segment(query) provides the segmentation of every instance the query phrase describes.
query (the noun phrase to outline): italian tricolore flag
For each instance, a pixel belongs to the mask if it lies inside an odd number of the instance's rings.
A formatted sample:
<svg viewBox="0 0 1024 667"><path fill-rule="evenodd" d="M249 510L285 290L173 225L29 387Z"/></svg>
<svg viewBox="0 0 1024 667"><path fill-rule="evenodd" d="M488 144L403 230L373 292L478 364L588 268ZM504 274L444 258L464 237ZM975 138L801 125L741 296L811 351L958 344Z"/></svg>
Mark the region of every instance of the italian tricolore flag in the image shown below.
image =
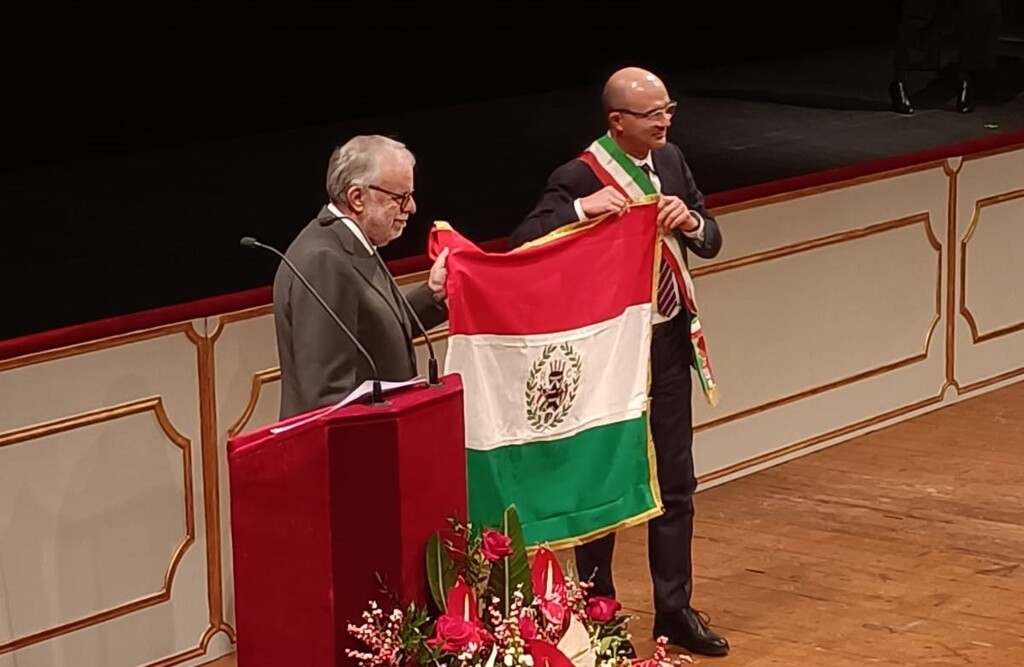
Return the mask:
<svg viewBox="0 0 1024 667"><path fill-rule="evenodd" d="M464 382L470 521L476 526L499 526L506 507L516 505L528 544L571 545L650 518L661 511L648 417L649 357L659 249L655 204L642 204L622 216L570 226L509 253L485 253L444 223L435 223L429 242L432 257L448 246L449 337L444 373L459 372Z"/></svg>

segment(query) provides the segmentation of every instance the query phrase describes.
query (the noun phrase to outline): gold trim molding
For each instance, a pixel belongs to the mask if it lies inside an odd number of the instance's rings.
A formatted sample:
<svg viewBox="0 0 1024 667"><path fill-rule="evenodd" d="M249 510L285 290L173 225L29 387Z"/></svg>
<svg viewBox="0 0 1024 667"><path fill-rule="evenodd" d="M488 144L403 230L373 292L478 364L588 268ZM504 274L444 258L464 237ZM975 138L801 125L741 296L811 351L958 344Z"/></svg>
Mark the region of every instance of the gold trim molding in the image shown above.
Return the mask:
<svg viewBox="0 0 1024 667"><path fill-rule="evenodd" d="M204 656L208 652L208 648L213 638L220 632L224 632L231 642L236 642L233 634L229 633L224 629L218 629L210 627L203 633L198 646L147 664L143 667L172 667L187 661Z"/></svg>
<svg viewBox="0 0 1024 667"><path fill-rule="evenodd" d="M200 436L202 457L202 469L205 527L206 528L207 594L209 621L208 633L224 632L234 643L235 631L224 619L223 571L222 560L220 485L219 458L219 439L217 414L214 346L224 329L224 324L232 320L230 314L219 318L213 332L204 335L190 327L187 335L196 347L198 392L201 430Z"/></svg>
<svg viewBox="0 0 1024 667"><path fill-rule="evenodd" d="M1016 369L1005 372L984 380L980 380L965 386L959 392L961 395L975 392L996 384L1024 375L1024 366Z"/></svg>
<svg viewBox="0 0 1024 667"><path fill-rule="evenodd" d="M447 327L444 328L426 332L431 343L448 338L449 334ZM426 343L421 335L414 340L414 347L425 347Z"/></svg>
<svg viewBox="0 0 1024 667"><path fill-rule="evenodd" d="M50 628L0 643L0 655L18 650L114 619L169 600L176 570L188 549L195 542L194 484L193 486L191 440L174 428L165 410L161 397L151 397L75 415L44 423L0 433L0 448L17 445L33 440L149 412L153 413L161 430L173 444L182 450L184 511L186 533L173 554L166 570L161 589L154 593L100 612Z"/></svg>
<svg viewBox="0 0 1024 667"><path fill-rule="evenodd" d="M860 430L869 428L942 402L942 396L939 395L851 424L745 460L699 477L698 483L703 484L747 470L786 456L808 449L831 439L841 437Z"/></svg>
<svg viewBox="0 0 1024 667"><path fill-rule="evenodd" d="M18 368L107 349L151 339L185 333L193 329L189 321L146 330L119 335L61 348L53 349L0 361L0 373Z"/></svg>
<svg viewBox="0 0 1024 667"><path fill-rule="evenodd" d="M929 240L937 250L941 250L941 246L932 232L929 214L925 212L834 234L788 245L694 268L691 273L696 277L722 272L794 255L808 251L855 240L897 229L923 223L926 227Z"/></svg>
<svg viewBox="0 0 1024 667"><path fill-rule="evenodd" d="M982 333L980 332L976 319L966 303L967 281L967 257L968 245L978 227L982 210L989 207L1019 199L1024 198L1024 188L981 199L976 201L970 225L964 237L960 243L960 278L959 311L961 315L966 321L971 333L972 341L974 345L1019 332L1024 330L1024 321Z"/></svg>
<svg viewBox="0 0 1024 667"><path fill-rule="evenodd" d="M251 383L250 396L241 416L227 429L227 437L230 438L234 437L241 433L253 415L257 406L263 386L272 382L280 381L281 375L280 368L265 369L254 374Z"/></svg>
<svg viewBox="0 0 1024 667"><path fill-rule="evenodd" d="M429 276L429 270L425 270L423 271L417 272L396 277L396 281L399 286L405 286L426 281Z"/></svg>
<svg viewBox="0 0 1024 667"><path fill-rule="evenodd" d="M216 339L224 325L234 322L240 322L273 314L273 304L266 304L232 312L208 317L207 319L218 319L216 331L210 337ZM396 282L401 286L424 282L429 276L429 270L417 272L396 277Z"/></svg>
<svg viewBox="0 0 1024 667"><path fill-rule="evenodd" d="M910 216L869 226L862 229L837 234L735 259L705 268L716 268L716 272L747 266L837 244L919 224L923 225L928 243L936 253L935 313L924 336L924 346L920 353L886 364L732 413L694 426L694 433L713 428L851 384L900 369L927 360L933 336L942 316L942 246L932 229L929 213L921 213Z"/></svg>
<svg viewBox="0 0 1024 667"><path fill-rule="evenodd" d="M245 310L232 312L217 316L212 316L207 319L212 319L216 317L218 321L216 332L212 337L216 339L219 335L224 325L234 322L239 322L264 316L273 314L273 304L267 304L251 308Z"/></svg>
<svg viewBox="0 0 1024 667"><path fill-rule="evenodd" d="M1019 150L1024 149L1024 143L1017 143L997 147L986 151L971 153L961 157L962 162L973 161L1007 153L1011 153Z"/></svg>
<svg viewBox="0 0 1024 667"><path fill-rule="evenodd" d="M243 432L256 409L263 387L271 383L280 381L281 375L279 366L254 373L251 383L249 399L241 414L227 430L227 437L232 438ZM431 343L448 338L448 332L445 328L427 332ZM414 347L425 347L426 343L421 335L414 340Z"/></svg>
<svg viewBox="0 0 1024 667"><path fill-rule="evenodd" d="M955 366L955 329L954 306L956 291L955 257L953 253L957 232L957 194L959 173L963 165L963 160L959 160L954 168L947 160L944 169L947 179L946 291L945 352L944 364L945 376L944 383L940 391L941 396L950 386L959 392L960 388L956 379Z"/></svg>
<svg viewBox="0 0 1024 667"><path fill-rule="evenodd" d="M874 173L838 182L819 185L721 206L713 207L712 212L717 216L790 201L806 197L885 180L893 178L927 171L941 167L946 168L946 160L942 159L899 168L887 171Z"/></svg>

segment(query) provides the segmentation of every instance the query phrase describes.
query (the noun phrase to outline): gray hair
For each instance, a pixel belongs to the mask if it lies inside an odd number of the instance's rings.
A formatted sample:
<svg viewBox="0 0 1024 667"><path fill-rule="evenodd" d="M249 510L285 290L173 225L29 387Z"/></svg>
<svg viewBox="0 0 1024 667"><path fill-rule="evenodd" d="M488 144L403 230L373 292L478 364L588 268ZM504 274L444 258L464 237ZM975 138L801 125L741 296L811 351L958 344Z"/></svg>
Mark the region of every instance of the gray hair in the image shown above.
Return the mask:
<svg viewBox="0 0 1024 667"><path fill-rule="evenodd" d="M329 159L326 181L326 190L331 201L348 205L347 190L353 185L369 185L378 178L382 157L389 153L407 161L411 166L415 166L415 157L403 143L381 135L361 135L352 138L344 144L335 148Z"/></svg>

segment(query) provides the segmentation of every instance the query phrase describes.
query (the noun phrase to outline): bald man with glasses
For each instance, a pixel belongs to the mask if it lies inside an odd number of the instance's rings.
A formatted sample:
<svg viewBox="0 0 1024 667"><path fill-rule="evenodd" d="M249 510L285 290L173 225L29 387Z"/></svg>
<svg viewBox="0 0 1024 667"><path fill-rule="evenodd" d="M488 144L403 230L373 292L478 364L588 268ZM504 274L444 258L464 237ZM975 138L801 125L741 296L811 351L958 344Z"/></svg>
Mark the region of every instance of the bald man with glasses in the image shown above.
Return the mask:
<svg viewBox="0 0 1024 667"><path fill-rule="evenodd" d="M582 154L553 171L535 208L510 235L513 248L541 237L565 225L627 211L630 201L646 195L658 195L658 221L663 241L651 351L650 422L664 513L649 522L648 546L655 605L654 634L697 654L719 656L728 654L729 643L708 628L706 619L691 606L692 576L693 493L697 487L692 454L691 364L696 367L692 326L696 312L692 281L686 268L688 251L707 259L717 255L723 242L716 219L708 210L680 149L666 137L677 108L659 77L641 68L625 68L611 75L601 97L609 131L590 145ZM615 536L611 534L576 548L577 569L584 578L593 575L592 596L616 597L611 568Z"/></svg>

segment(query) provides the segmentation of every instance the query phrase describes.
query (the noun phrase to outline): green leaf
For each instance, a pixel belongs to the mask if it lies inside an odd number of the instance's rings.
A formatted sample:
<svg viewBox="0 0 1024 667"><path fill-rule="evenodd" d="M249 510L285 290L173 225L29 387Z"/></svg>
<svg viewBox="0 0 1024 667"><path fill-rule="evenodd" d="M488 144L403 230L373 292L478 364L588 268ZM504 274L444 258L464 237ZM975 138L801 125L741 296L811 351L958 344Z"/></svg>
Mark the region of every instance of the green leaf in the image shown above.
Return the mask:
<svg viewBox="0 0 1024 667"><path fill-rule="evenodd" d="M515 507L510 505L503 514L502 532L511 539L512 554L492 564L487 584L487 594L498 598L503 615L508 616L513 594L519 588L524 596L523 603L526 607L533 599L531 572L525 546L523 531Z"/></svg>
<svg viewBox="0 0 1024 667"><path fill-rule="evenodd" d="M438 533L434 533L428 541L426 551L427 576L431 593L435 603L443 613L446 609L447 592L454 584L457 578L457 565L446 550Z"/></svg>

